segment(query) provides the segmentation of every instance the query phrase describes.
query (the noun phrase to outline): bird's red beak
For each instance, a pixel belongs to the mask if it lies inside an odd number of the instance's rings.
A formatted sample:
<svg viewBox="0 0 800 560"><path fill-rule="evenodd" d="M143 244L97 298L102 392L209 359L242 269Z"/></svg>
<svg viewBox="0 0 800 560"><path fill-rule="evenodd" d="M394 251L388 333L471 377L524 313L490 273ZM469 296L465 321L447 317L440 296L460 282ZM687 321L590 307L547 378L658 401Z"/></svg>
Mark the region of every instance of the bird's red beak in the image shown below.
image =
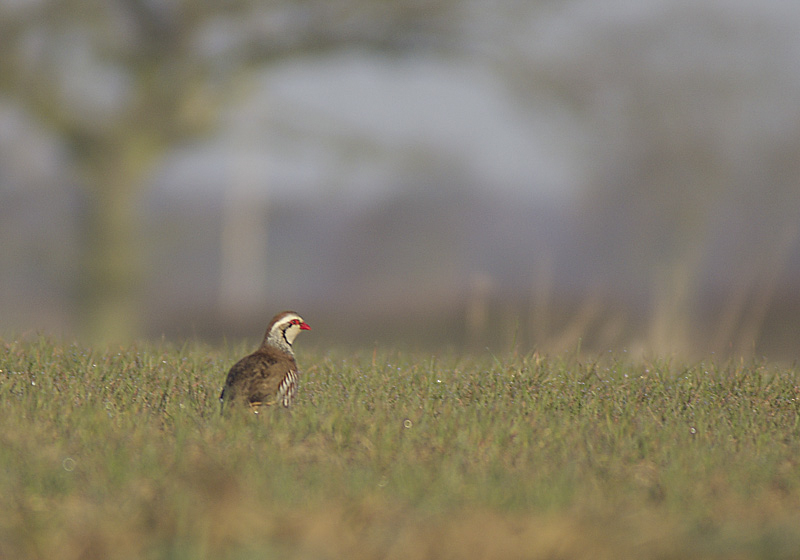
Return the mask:
<svg viewBox="0 0 800 560"><path fill-rule="evenodd" d="M311 328L307 323L303 322L299 324L301 330L311 330Z"/></svg>

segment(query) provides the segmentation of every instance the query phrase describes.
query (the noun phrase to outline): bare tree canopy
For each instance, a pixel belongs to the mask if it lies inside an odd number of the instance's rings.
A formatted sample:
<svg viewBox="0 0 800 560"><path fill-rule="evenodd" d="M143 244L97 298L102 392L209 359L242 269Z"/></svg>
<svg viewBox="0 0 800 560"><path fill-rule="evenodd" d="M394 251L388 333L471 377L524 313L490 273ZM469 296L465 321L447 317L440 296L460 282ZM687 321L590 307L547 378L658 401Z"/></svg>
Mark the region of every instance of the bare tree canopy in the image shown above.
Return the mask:
<svg viewBox="0 0 800 560"><path fill-rule="evenodd" d="M81 274L77 286L87 334L111 340L130 336L137 331L137 290L143 264L136 204L146 176L170 146L213 129L221 105L235 92L244 71L277 58L357 44L388 50L404 50L435 42L453 19L454 2L358 1L253 2L244 0L163 2L139 0L45 0L37 2L5 2L0 8L0 90L62 139L74 162L75 180L84 187Z"/></svg>

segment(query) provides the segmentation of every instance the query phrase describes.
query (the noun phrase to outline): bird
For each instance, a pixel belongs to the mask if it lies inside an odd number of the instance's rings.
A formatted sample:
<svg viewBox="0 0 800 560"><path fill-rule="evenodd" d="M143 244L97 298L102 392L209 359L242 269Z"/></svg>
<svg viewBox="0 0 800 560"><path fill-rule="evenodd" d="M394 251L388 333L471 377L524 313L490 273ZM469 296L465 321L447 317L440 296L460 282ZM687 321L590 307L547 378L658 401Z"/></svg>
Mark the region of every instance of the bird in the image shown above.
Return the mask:
<svg viewBox="0 0 800 560"><path fill-rule="evenodd" d="M301 316L292 311L283 311L274 316L268 326L261 346L254 352L237 361L230 369L219 398L222 411L228 403L248 404L254 412L258 413L260 407L279 404L286 408L290 407L297 391L299 376L299 371L294 357L293 342L300 331L312 329Z"/></svg>

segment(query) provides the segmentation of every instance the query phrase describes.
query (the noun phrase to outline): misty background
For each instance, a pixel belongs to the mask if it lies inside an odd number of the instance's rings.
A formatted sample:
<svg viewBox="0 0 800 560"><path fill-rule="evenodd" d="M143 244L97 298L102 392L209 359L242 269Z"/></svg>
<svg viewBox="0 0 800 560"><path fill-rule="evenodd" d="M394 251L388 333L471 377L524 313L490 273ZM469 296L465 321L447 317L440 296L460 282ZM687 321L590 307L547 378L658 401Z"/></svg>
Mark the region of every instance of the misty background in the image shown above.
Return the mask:
<svg viewBox="0 0 800 560"><path fill-rule="evenodd" d="M0 333L7 337L42 333L108 343L150 338L259 339L272 313L293 307L312 325L315 343L443 345L476 349L624 351L648 355L765 357L792 360L800 356L800 5L794 0L430 0L161 1L157 0L0 0Z"/></svg>

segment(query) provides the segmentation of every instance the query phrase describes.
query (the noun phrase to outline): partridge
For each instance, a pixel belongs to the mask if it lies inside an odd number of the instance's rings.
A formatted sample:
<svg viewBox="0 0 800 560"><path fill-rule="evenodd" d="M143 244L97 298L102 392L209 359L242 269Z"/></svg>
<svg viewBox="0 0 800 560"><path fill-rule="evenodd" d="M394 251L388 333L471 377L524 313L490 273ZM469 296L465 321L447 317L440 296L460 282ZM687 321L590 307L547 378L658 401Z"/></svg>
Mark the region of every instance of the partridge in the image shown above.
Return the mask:
<svg viewBox="0 0 800 560"><path fill-rule="evenodd" d="M259 406L268 406L279 404L289 408L297 391L299 373L294 356L292 343L301 330L310 330L310 326L296 313L291 311L284 311L274 316L267 328L262 344L256 351L235 363L230 369L220 396L220 401L222 408L228 403L243 403L249 405L257 414Z"/></svg>

